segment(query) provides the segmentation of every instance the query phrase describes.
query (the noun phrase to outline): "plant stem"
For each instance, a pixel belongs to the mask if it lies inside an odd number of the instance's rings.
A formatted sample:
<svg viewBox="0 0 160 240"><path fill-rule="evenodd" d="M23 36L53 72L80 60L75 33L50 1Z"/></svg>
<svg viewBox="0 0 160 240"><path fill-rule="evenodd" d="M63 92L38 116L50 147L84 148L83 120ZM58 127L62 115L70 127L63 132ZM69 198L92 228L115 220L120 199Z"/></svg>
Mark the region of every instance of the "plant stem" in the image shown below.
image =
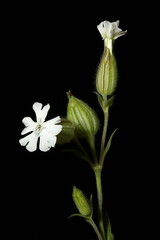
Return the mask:
<svg viewBox="0 0 160 240"><path fill-rule="evenodd" d="M108 108L105 112L105 110L103 110L104 116L104 123L102 136L101 143L100 153L99 162L102 166L103 164L103 160L104 162L103 155L103 154L105 146L107 132L108 124L109 112Z"/></svg>
<svg viewBox="0 0 160 240"><path fill-rule="evenodd" d="M100 231L103 237L101 238L105 240L105 234L103 222L103 216L102 212L103 204L103 196L102 189L101 174L102 169L100 165L99 165L95 167L94 166L94 170L96 181L97 194L98 204L98 219Z"/></svg>
<svg viewBox="0 0 160 240"><path fill-rule="evenodd" d="M95 174L96 184L97 191L98 207L98 218L99 226L102 237L102 239L106 240L105 235L103 220L103 197L102 184L102 180L101 176L104 160L103 154L105 146L107 132L108 124L109 112L107 108L107 110L103 110L104 116L104 123L102 136L101 143L100 151L99 164L94 167L93 169Z"/></svg>
<svg viewBox="0 0 160 240"><path fill-rule="evenodd" d="M89 223L90 223L94 230L98 238L98 240L103 240L103 239L100 233L98 228L93 220L94 219L88 219L90 220L85 220Z"/></svg>

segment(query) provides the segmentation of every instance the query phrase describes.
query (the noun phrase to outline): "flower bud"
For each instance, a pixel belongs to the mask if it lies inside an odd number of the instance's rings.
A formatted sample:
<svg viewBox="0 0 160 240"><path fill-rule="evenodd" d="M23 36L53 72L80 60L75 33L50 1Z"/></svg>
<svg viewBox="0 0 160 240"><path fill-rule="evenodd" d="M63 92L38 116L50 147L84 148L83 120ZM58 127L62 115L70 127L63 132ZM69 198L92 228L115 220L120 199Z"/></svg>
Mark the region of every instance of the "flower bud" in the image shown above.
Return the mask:
<svg viewBox="0 0 160 240"><path fill-rule="evenodd" d="M99 65L96 77L96 86L98 93L99 93L105 98L110 95L114 93L117 83L117 66L115 58L113 54L111 54L111 52L108 47L104 46L104 51Z"/></svg>
<svg viewBox="0 0 160 240"><path fill-rule="evenodd" d="M88 200L85 196L82 191L74 186L73 188L73 192L72 194L73 200L76 206L80 213L81 214L84 216L88 216L92 214L92 208Z"/></svg>
<svg viewBox="0 0 160 240"><path fill-rule="evenodd" d="M93 109L84 102L81 100L75 97L69 92L67 94L69 98L69 100L67 108L67 119L70 121L74 124L76 128L76 132L78 137L87 139L89 142L90 143L91 143L93 139L95 134L97 133L99 126L99 122L96 114Z"/></svg>

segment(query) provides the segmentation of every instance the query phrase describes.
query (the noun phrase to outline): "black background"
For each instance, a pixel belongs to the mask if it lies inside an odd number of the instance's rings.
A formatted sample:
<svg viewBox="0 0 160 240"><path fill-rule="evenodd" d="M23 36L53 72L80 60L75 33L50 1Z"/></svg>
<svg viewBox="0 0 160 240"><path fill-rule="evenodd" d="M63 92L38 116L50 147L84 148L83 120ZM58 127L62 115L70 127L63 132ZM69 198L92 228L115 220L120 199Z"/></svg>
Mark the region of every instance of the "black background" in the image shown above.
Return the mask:
<svg viewBox="0 0 160 240"><path fill-rule="evenodd" d="M103 20L113 21L120 20L120 28L129 30L126 35L116 40L114 46L114 50L117 61L119 73L119 80L114 104L110 111L109 134L118 126L118 131L115 136L103 170L104 207L109 213L115 240L141 239L139 233L145 234L146 230L143 226L143 217L146 210L144 206L146 194L150 194L150 185L148 179L147 164L142 145L146 136L147 124L144 117L149 115L148 110L151 104L143 93L148 87L149 83L143 73L149 68L149 60L143 66L143 62L147 57L148 45L144 38L147 28L146 17L152 11L147 5L143 6L129 2L118 2L98 1L90 3L86 1L86 3L68 3L61 2L52 4L46 3L27 3L8 4L5 9L4 26L5 31L4 38L4 57L3 62L5 68L4 84L5 88L3 102L7 111L8 119L7 140L3 149L6 149L4 165L2 169L2 182L4 205L4 223L7 227L5 231L6 239L11 235L19 239L96 239L94 232L89 225L78 218L68 220L69 215L77 211L71 197L73 184L79 187L89 197L93 192L93 198L96 203L96 191L93 173L86 163L70 154L61 152L65 146L58 146L46 153L38 151L31 153L19 145L20 134L23 128L22 119L26 116L35 117L32 107L33 103L37 101L45 104L49 103L51 108L47 117L49 119L59 115L65 118L67 103L66 91L70 90L77 97L85 101L95 110L102 122L102 114L95 95L95 74L103 49L103 42L96 26Z"/></svg>

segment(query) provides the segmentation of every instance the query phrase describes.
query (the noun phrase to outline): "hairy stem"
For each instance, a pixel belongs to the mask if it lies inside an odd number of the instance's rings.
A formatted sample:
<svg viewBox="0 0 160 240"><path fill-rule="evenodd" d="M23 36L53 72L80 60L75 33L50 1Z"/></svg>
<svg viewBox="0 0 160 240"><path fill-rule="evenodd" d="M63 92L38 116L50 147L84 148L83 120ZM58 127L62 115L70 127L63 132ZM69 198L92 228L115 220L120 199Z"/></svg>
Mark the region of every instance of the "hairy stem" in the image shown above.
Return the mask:
<svg viewBox="0 0 160 240"><path fill-rule="evenodd" d="M106 239L105 236L104 226L103 219L103 198L102 183L102 179L101 175L104 161L104 151L105 147L106 139L108 124L109 113L108 108L107 110L103 110L104 116L104 123L102 135L100 151L99 164L94 167L93 169L95 174L96 184L97 191L98 209L98 219L100 231L102 236L104 240Z"/></svg>
<svg viewBox="0 0 160 240"><path fill-rule="evenodd" d="M105 234L103 222L103 197L102 188L101 173L102 169L100 165L99 165L95 167L94 166L94 170L96 182L97 193L98 207L98 220L100 231L103 237L102 239L106 240L105 239Z"/></svg>

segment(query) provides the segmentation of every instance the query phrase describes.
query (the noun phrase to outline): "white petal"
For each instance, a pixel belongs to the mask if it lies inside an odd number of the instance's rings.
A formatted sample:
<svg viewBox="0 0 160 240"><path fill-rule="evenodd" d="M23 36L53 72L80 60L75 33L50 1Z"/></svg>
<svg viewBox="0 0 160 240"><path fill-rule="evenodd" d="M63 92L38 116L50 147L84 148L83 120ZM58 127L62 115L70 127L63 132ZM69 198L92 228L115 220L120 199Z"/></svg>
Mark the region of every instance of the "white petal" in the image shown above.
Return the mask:
<svg viewBox="0 0 160 240"><path fill-rule="evenodd" d="M57 139L56 135L55 137L54 134L51 133L46 131L43 131L43 133L41 133L40 138L40 147L39 145L40 150L45 152L49 150L50 148L55 146Z"/></svg>
<svg viewBox="0 0 160 240"><path fill-rule="evenodd" d="M105 20L104 22L101 22L97 27L103 39L105 38L107 33L106 34L105 24L107 24Z"/></svg>
<svg viewBox="0 0 160 240"><path fill-rule="evenodd" d="M116 39L121 36L125 35L127 33L127 29L126 31L122 31L117 33L116 34L114 37L114 39Z"/></svg>
<svg viewBox="0 0 160 240"><path fill-rule="evenodd" d="M25 137L20 139L19 142L21 145L21 146L25 146L27 143L26 149L31 152L34 152L37 148L37 143L38 137L34 132L30 134Z"/></svg>
<svg viewBox="0 0 160 240"><path fill-rule="evenodd" d="M61 132L62 128L62 126L60 125L51 125L47 126L46 130L45 128L46 131L51 133L56 136L57 135Z"/></svg>
<svg viewBox="0 0 160 240"><path fill-rule="evenodd" d="M22 146L25 146L33 137L34 133L32 133L20 139L19 142Z"/></svg>
<svg viewBox="0 0 160 240"><path fill-rule="evenodd" d="M50 150L51 146L50 144L47 140L45 136L40 136L40 140L39 149L44 152L48 152L46 151Z"/></svg>
<svg viewBox="0 0 160 240"><path fill-rule="evenodd" d="M48 111L50 107L50 105L48 104L43 107L43 110L42 108L42 104L37 102L33 104L33 110L35 111L37 122L43 123L44 122L47 115Z"/></svg>
<svg viewBox="0 0 160 240"><path fill-rule="evenodd" d="M26 117L22 119L22 121L26 127L31 126L35 126L36 123L29 117Z"/></svg>
<svg viewBox="0 0 160 240"><path fill-rule="evenodd" d="M50 141L48 141L48 139L45 135L41 135L40 137L40 141L39 148L41 151L45 152L49 150L50 150L51 146Z"/></svg>
<svg viewBox="0 0 160 240"><path fill-rule="evenodd" d="M50 108L50 105L48 104L46 105L45 105L41 111L41 116L42 122L44 122Z"/></svg>
<svg viewBox="0 0 160 240"><path fill-rule="evenodd" d="M56 135L58 135L62 130L62 125L55 125L53 130L53 134Z"/></svg>
<svg viewBox="0 0 160 240"><path fill-rule="evenodd" d="M109 21L105 21L104 23L104 27L106 35L108 38L111 38L112 26L112 25Z"/></svg>
<svg viewBox="0 0 160 240"><path fill-rule="evenodd" d="M50 125L52 125L57 124L61 122L61 118L58 116L54 118L45 122L44 125L46 127Z"/></svg>
<svg viewBox="0 0 160 240"><path fill-rule="evenodd" d="M38 102L35 102L32 107L33 107L33 110L35 111L37 122L39 118L41 114L41 112L42 104Z"/></svg>
<svg viewBox="0 0 160 240"><path fill-rule="evenodd" d="M30 140L26 147L27 150L31 152L35 151L37 148L38 137L35 133L33 137L31 140Z"/></svg>
<svg viewBox="0 0 160 240"><path fill-rule="evenodd" d="M37 149L37 145L38 137L34 132L30 134L23 138L19 140L19 143L23 146L27 145L26 146L26 149L31 152L35 151Z"/></svg>
<svg viewBox="0 0 160 240"><path fill-rule="evenodd" d="M113 27L116 27L116 29L119 25L120 21L118 20L116 21L111 23Z"/></svg>
<svg viewBox="0 0 160 240"><path fill-rule="evenodd" d="M29 127L24 128L22 132L21 131L21 135L23 135L32 131L34 131L34 128L31 126L27 126Z"/></svg>
<svg viewBox="0 0 160 240"><path fill-rule="evenodd" d="M113 28L113 33L115 34L123 31L121 30L123 29L121 29L117 27L115 28Z"/></svg>

